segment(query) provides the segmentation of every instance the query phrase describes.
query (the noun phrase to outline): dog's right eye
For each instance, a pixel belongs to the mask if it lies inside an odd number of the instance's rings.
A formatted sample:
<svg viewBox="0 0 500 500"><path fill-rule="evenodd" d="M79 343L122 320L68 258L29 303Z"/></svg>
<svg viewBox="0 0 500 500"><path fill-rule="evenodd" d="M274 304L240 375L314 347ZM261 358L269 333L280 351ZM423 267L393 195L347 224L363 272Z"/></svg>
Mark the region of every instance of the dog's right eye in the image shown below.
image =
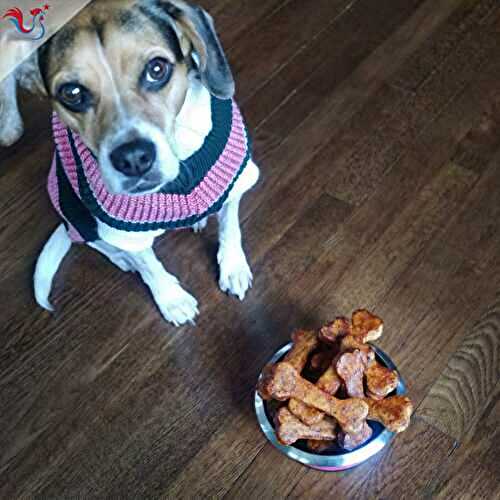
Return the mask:
<svg viewBox="0 0 500 500"><path fill-rule="evenodd" d="M81 85L74 83L67 83L60 86L57 93L58 99L65 107L74 112L78 113L87 111L92 105L92 95L88 89Z"/></svg>

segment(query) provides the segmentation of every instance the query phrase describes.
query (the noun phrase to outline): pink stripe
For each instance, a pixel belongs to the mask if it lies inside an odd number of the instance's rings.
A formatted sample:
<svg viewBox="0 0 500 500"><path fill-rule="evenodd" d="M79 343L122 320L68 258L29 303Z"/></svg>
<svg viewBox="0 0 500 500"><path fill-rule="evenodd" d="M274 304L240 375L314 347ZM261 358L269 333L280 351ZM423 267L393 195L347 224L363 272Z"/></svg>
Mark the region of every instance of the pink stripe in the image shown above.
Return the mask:
<svg viewBox="0 0 500 500"><path fill-rule="evenodd" d="M195 189L194 195L195 194L196 195L201 212L202 213L206 212L209 208L210 206L210 202L208 198L205 193L201 190L199 186Z"/></svg>
<svg viewBox="0 0 500 500"><path fill-rule="evenodd" d="M213 174L219 181L223 186L227 186L231 182L234 177L227 174L217 169L213 171Z"/></svg>

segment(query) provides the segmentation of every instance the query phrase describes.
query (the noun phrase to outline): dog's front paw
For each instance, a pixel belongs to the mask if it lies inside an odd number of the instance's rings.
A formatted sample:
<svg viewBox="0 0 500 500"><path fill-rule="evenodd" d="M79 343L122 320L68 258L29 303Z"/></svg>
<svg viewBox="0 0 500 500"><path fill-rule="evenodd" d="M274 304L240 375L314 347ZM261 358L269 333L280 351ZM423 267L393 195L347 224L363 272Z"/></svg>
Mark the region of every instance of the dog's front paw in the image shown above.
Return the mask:
<svg viewBox="0 0 500 500"><path fill-rule="evenodd" d="M163 289L160 294L155 294L156 302L164 318L176 326L179 326L188 323L194 324L194 320L199 313L197 300L187 292L179 285L171 285Z"/></svg>
<svg viewBox="0 0 500 500"><path fill-rule="evenodd" d="M243 300L247 291L252 285L253 276L242 249L220 248L218 255L218 260L220 268L220 274L219 285L222 291L236 296L241 300Z"/></svg>

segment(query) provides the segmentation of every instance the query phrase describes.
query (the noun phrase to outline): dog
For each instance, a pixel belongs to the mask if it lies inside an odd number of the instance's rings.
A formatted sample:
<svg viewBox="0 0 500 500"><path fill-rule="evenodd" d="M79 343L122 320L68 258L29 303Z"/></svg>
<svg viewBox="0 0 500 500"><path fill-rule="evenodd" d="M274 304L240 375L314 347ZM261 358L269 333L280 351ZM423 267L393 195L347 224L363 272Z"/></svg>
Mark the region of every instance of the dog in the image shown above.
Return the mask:
<svg viewBox="0 0 500 500"><path fill-rule="evenodd" d="M56 151L49 176L48 189L53 205L63 220L50 237L38 258L34 275L34 293L39 306L53 311L49 298L54 276L73 243L84 243L101 253L122 270L137 272L149 288L163 318L177 326L194 322L199 312L197 302L163 266L153 252L153 243L168 230L189 227L200 232L205 226L210 215L218 217L218 257L220 290L243 300L252 283L253 277L244 252L238 213L241 197L257 183L260 173L251 156L251 142L240 112L234 100L235 86L233 76L210 15L200 7L178 0L94 0L52 37L13 74L0 84L1 123L9 122L9 127L0 125L0 144L10 145L22 135L23 127L16 100L16 84L49 97L53 107L53 129Z"/></svg>

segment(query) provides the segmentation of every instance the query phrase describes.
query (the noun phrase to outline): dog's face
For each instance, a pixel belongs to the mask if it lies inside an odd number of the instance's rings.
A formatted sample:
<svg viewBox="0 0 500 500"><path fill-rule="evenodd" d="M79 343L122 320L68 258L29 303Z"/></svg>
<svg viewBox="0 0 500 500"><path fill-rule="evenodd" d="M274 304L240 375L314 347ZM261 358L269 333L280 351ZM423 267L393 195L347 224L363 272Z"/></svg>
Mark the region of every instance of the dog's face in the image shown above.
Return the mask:
<svg viewBox="0 0 500 500"><path fill-rule="evenodd" d="M179 1L141 0L95 0L47 43L39 52L40 72L55 109L66 124L78 133L98 159L104 181L112 193L142 194L159 190L164 184L176 178L179 172L179 160L176 152L175 135L175 122L184 102L191 77L195 71L211 93L222 98L232 97L234 90L233 80L210 17L201 9Z"/></svg>

